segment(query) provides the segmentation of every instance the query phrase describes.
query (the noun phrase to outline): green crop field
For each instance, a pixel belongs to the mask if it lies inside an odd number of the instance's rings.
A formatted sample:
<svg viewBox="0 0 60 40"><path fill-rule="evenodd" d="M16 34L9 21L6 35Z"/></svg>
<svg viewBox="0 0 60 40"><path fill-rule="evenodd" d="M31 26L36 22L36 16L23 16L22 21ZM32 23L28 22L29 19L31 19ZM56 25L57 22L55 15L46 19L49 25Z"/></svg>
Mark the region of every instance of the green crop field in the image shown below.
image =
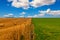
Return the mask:
<svg viewBox="0 0 60 40"><path fill-rule="evenodd" d="M60 18L32 18L32 21L34 25L35 38L35 40L60 40Z"/></svg>

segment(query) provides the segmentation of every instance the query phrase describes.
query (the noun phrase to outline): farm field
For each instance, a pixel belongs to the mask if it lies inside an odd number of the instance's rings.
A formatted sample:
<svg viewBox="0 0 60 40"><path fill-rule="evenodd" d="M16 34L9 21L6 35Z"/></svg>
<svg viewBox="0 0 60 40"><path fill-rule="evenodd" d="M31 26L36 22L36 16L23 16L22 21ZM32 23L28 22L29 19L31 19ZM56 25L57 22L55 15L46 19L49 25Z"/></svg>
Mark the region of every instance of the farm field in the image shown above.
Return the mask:
<svg viewBox="0 0 60 40"><path fill-rule="evenodd" d="M31 20L31 18L0 18L0 40L33 40L33 38L31 38L33 31L33 26Z"/></svg>
<svg viewBox="0 0 60 40"><path fill-rule="evenodd" d="M0 18L0 40L60 40L60 18Z"/></svg>
<svg viewBox="0 0 60 40"><path fill-rule="evenodd" d="M32 18L32 22L34 25L34 30L35 36L35 40L60 40L60 18Z"/></svg>

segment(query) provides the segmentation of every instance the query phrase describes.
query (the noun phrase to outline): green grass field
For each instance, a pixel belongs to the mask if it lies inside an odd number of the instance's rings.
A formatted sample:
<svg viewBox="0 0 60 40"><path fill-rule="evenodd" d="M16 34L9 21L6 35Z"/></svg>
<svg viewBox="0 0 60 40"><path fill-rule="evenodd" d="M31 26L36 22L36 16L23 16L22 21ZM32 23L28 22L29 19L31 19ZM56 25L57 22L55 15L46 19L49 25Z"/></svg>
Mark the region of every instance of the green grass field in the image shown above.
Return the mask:
<svg viewBox="0 0 60 40"><path fill-rule="evenodd" d="M60 18L32 18L32 21L34 25L34 31L36 35L35 36L35 40L60 40Z"/></svg>

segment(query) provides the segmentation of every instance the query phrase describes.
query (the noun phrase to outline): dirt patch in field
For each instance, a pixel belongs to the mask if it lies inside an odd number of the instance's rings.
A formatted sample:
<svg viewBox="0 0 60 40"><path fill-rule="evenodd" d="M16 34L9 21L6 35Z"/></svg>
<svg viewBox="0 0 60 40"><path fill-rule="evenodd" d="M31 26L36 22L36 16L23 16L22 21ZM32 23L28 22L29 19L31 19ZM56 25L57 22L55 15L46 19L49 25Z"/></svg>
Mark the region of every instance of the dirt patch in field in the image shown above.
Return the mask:
<svg viewBox="0 0 60 40"><path fill-rule="evenodd" d="M0 40L34 40L34 35L33 37L34 31L33 33L34 27L31 20L33 19L29 18L0 18Z"/></svg>

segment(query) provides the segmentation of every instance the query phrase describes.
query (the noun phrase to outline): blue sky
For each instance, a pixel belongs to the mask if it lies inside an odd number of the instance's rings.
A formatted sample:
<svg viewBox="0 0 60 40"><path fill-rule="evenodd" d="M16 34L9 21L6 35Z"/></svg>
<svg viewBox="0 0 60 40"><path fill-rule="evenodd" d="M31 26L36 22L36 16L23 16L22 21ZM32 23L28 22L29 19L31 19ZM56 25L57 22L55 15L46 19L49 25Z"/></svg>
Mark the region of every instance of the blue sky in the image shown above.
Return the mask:
<svg viewBox="0 0 60 40"><path fill-rule="evenodd" d="M7 17L9 14L9 16L20 17L60 17L60 0L47 0L49 1L45 0L46 1L42 0L44 1L39 0L35 1L37 0L26 0L20 1L22 0L18 1L20 0L16 1L12 0L0 0L0 17ZM18 3L19 1L19 5ZM21 2L21 3L20 4L20 2Z"/></svg>

